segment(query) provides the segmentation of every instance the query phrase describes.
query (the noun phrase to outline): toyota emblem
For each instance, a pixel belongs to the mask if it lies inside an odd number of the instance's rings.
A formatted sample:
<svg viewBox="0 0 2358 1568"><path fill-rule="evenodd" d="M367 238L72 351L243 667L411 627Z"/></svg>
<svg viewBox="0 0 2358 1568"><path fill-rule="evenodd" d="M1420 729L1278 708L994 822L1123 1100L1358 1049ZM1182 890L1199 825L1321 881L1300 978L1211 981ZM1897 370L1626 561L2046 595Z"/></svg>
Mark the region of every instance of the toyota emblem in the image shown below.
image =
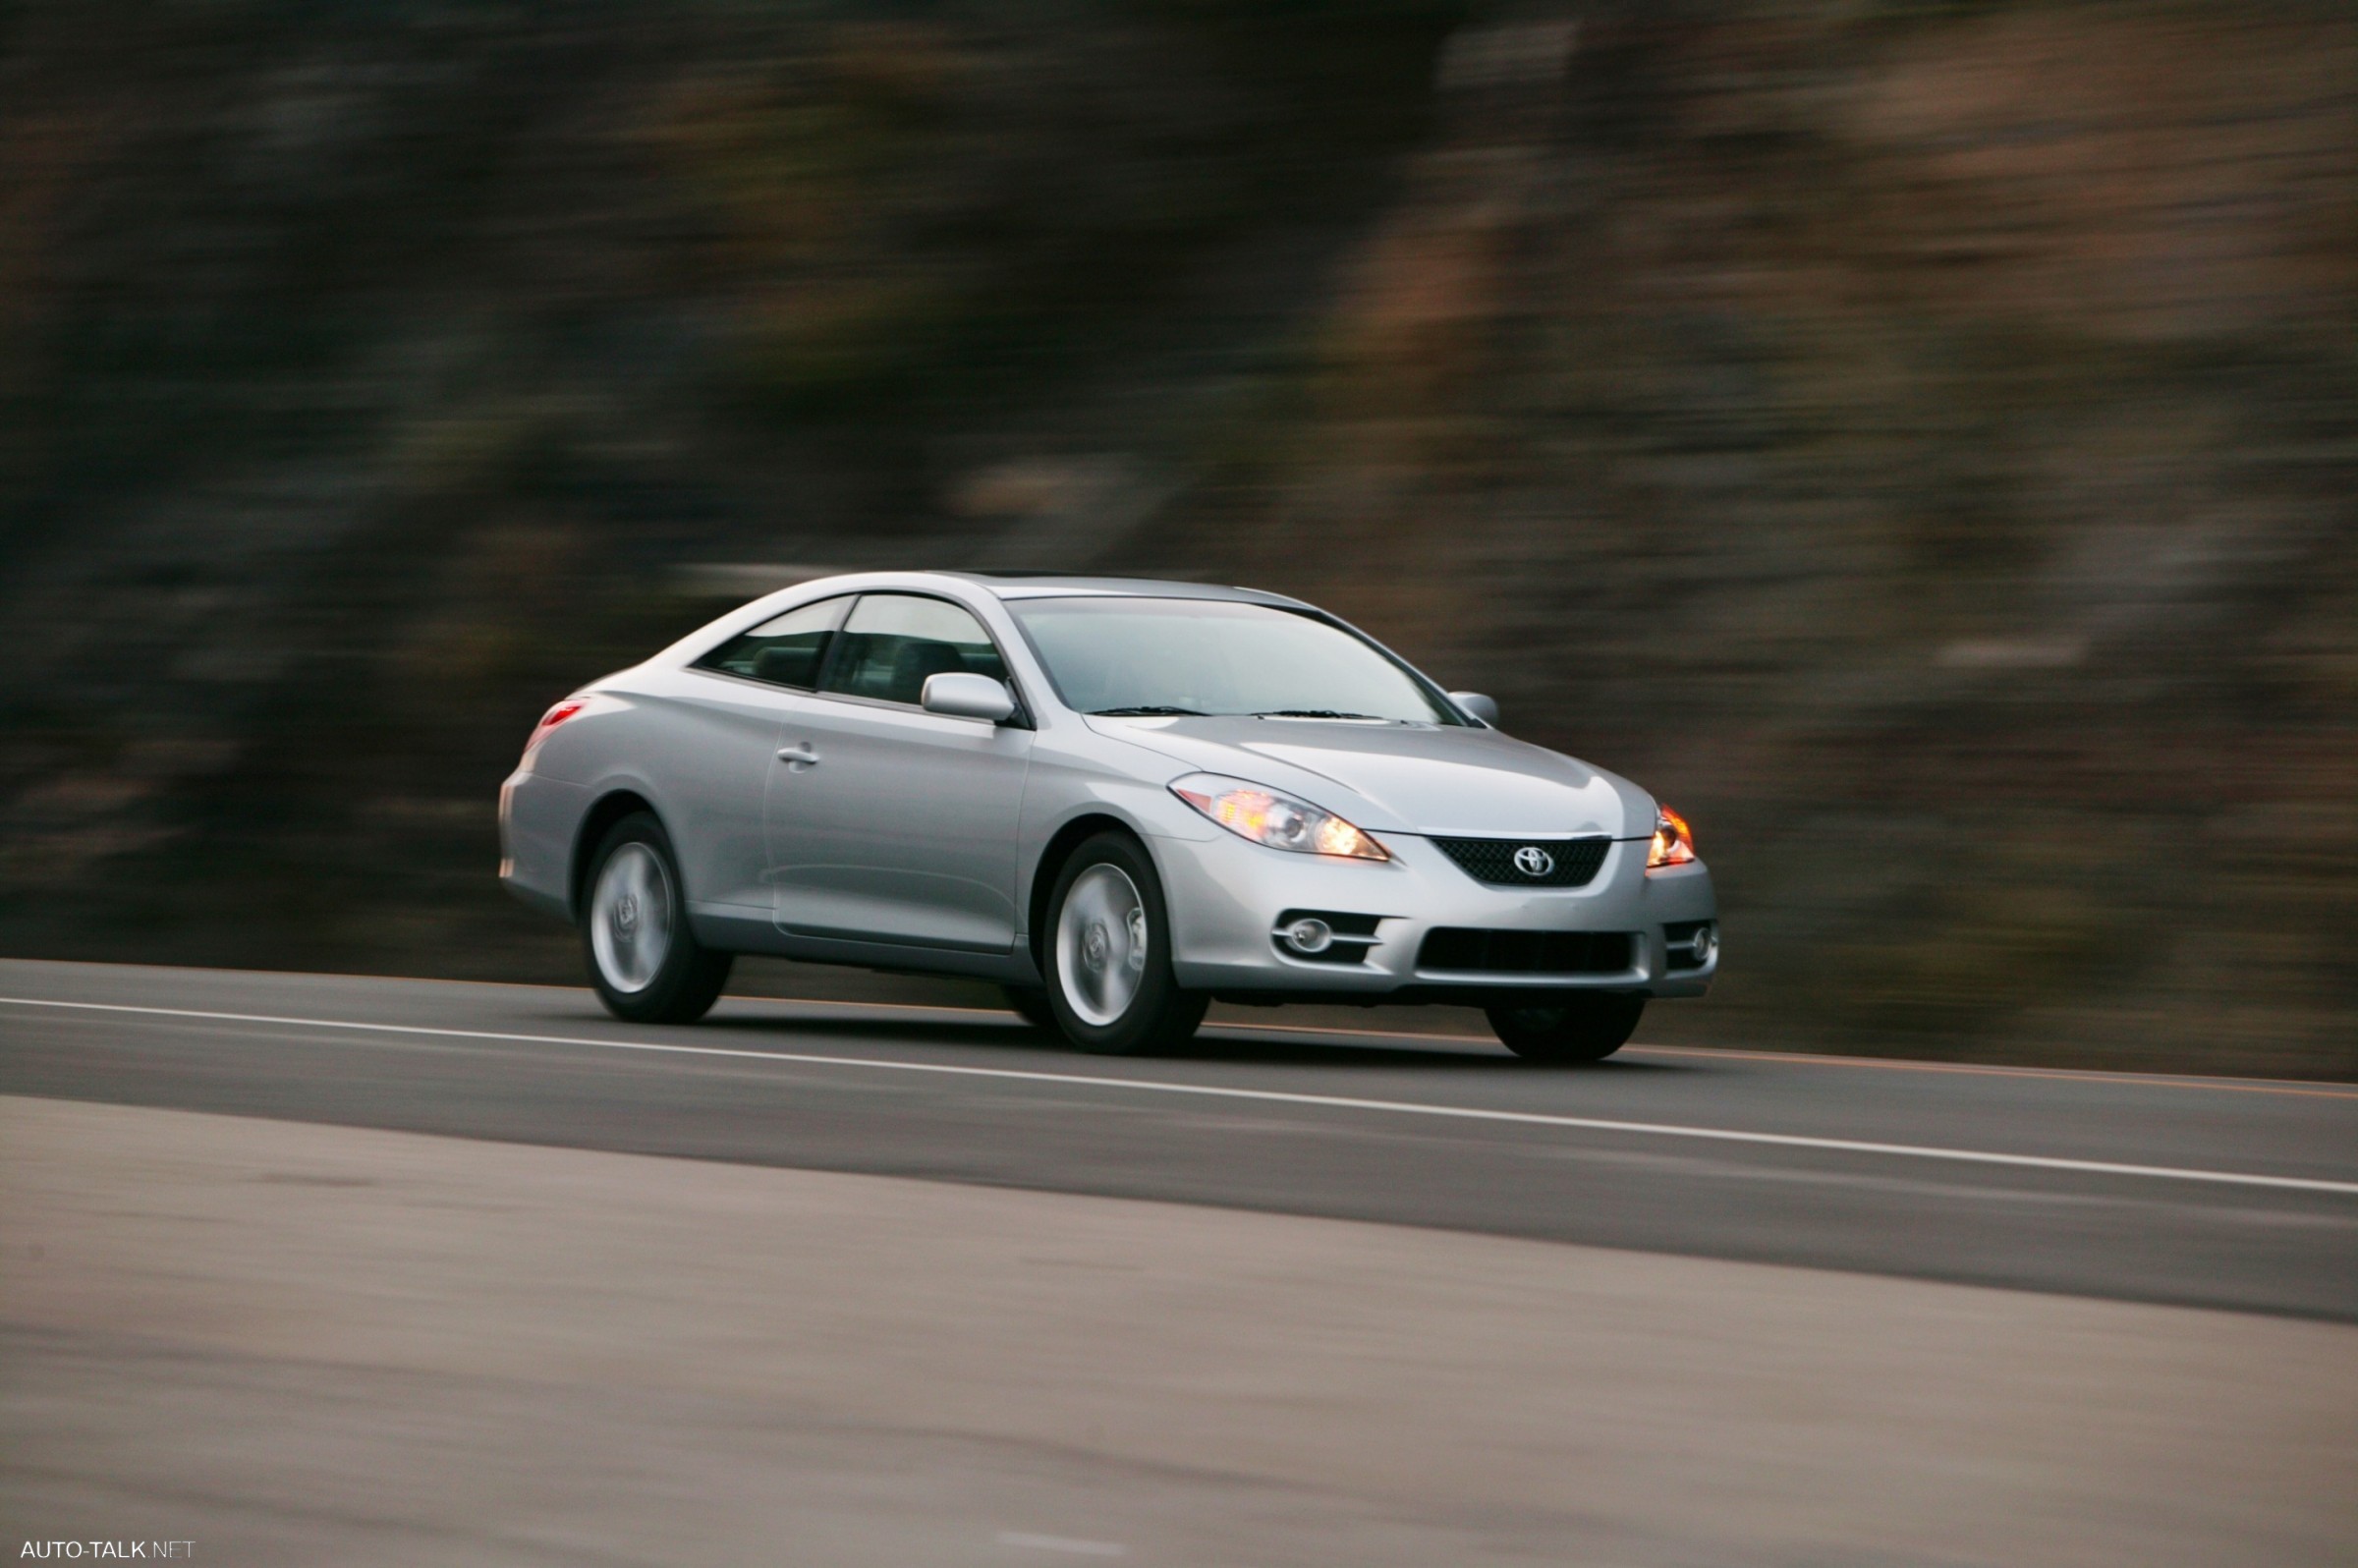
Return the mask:
<svg viewBox="0 0 2358 1568"><path fill-rule="evenodd" d="M1529 877L1538 878L1546 876L1554 869L1555 864L1553 857L1546 851L1535 845L1527 845L1516 849L1512 859L1513 865L1518 871Z"/></svg>

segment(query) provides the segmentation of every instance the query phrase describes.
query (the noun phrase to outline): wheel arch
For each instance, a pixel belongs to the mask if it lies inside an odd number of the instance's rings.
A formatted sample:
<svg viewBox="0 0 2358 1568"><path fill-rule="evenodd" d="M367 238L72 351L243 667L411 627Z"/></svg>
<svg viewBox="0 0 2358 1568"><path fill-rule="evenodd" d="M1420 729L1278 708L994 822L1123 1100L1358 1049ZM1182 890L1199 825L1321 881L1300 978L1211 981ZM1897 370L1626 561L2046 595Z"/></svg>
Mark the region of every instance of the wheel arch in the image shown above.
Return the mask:
<svg viewBox="0 0 2358 1568"><path fill-rule="evenodd" d="M1060 825L1044 847L1036 865L1028 898L1028 943L1034 963L1042 977L1046 974L1044 945L1047 906L1064 864L1081 844L1102 832L1117 831L1137 841L1151 862L1155 859L1148 837L1134 823L1102 810L1086 812Z"/></svg>
<svg viewBox="0 0 2358 1568"><path fill-rule="evenodd" d="M580 922L590 858L612 825L630 815L643 812L662 822L661 814L649 800L633 788L614 788L598 798L584 815L573 846L567 883L567 907L575 923Z"/></svg>

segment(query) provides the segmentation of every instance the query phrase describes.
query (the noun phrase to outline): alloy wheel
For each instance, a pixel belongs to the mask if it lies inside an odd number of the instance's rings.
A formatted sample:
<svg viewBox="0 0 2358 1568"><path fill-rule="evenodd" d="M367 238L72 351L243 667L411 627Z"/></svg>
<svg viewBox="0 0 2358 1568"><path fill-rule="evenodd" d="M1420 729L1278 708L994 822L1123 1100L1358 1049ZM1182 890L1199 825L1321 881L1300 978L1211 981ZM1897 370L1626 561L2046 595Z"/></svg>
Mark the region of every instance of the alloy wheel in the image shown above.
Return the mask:
<svg viewBox="0 0 2358 1568"><path fill-rule="evenodd" d="M672 946L672 899L668 875L658 856L645 843L625 842L610 855L599 871L590 906L590 937L597 964L606 980L619 992L637 992L648 986L660 972Z"/></svg>
<svg viewBox="0 0 2358 1568"><path fill-rule="evenodd" d="M1073 881L1064 900L1057 924L1057 975L1065 1001L1084 1022L1099 1028L1114 1024L1126 1014L1145 980L1150 936L1145 902L1135 882L1119 867L1099 862Z"/></svg>

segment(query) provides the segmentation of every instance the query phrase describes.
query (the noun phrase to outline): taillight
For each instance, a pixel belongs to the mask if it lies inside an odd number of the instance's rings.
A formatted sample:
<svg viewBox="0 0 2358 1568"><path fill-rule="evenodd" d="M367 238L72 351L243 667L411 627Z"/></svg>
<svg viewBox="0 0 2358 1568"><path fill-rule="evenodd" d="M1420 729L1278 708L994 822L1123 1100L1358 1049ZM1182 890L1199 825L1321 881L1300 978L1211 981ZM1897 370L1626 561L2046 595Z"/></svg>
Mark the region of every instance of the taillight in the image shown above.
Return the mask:
<svg viewBox="0 0 2358 1568"><path fill-rule="evenodd" d="M541 718L528 739L524 754L529 756L555 728L583 711L588 701L580 698L570 698L550 707Z"/></svg>

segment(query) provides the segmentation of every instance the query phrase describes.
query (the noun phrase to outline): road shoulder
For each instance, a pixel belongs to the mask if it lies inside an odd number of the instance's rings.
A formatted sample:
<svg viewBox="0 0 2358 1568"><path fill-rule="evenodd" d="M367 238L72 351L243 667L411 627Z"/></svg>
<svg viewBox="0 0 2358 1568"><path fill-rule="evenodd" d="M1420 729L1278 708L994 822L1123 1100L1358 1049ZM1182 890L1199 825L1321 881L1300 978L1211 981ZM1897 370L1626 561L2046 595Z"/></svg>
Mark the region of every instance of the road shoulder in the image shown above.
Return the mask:
<svg viewBox="0 0 2358 1568"><path fill-rule="evenodd" d="M779 1555L800 1562L1048 1560L1057 1541L1120 1545L1137 1561L1851 1561L1880 1563L2330 1563L2358 1532L2358 1327L1184 1205L538 1148L141 1108L0 1098L0 1185L10 1263L0 1274L10 1517L42 1539L212 1539L226 1561L539 1561L590 1553L620 1562Z"/></svg>

